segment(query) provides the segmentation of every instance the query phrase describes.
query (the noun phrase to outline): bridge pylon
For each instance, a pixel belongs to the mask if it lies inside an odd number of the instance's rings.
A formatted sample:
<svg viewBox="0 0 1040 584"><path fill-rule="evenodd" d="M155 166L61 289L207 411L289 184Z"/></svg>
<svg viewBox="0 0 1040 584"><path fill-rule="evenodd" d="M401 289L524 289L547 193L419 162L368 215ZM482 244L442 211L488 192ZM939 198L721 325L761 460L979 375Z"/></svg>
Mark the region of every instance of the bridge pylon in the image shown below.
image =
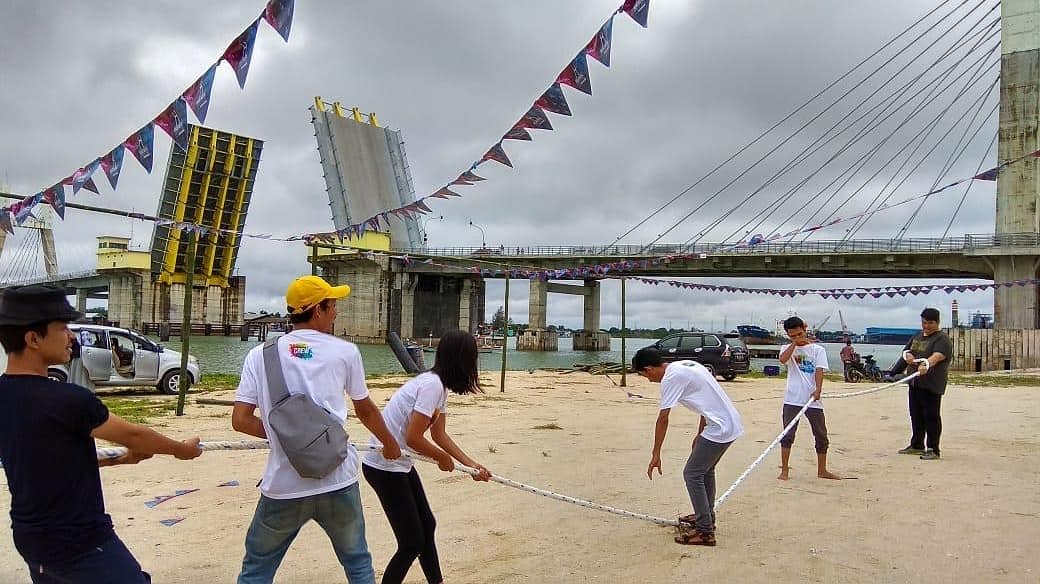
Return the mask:
<svg viewBox="0 0 1040 584"><path fill-rule="evenodd" d="M1040 19L1040 4L1035 0L1003 0L1001 7L1002 17L1002 41L998 157L1000 161L1014 160L1040 149ZM1040 233L1040 158L1030 158L1000 170L997 181L995 234L1022 233ZM1039 293L1036 285L998 288L994 295L994 326L998 329L1040 329ZM992 257L993 281L1000 282L1037 278L1040 267L1040 249L1021 249L1019 254Z"/></svg>

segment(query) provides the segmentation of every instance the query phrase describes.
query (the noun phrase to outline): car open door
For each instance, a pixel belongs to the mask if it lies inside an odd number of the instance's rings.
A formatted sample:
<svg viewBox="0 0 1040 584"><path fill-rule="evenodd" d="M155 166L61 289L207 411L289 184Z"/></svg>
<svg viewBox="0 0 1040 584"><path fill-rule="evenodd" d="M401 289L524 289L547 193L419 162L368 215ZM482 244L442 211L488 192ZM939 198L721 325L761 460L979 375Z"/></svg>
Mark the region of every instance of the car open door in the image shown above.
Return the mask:
<svg viewBox="0 0 1040 584"><path fill-rule="evenodd" d="M86 329L75 331L81 347L80 352L82 361L88 372L91 381L108 381L113 375L112 357L106 332Z"/></svg>
<svg viewBox="0 0 1040 584"><path fill-rule="evenodd" d="M158 346L149 340L137 334L131 334L134 343L135 351L135 382L152 384L158 381L159 362L160 358Z"/></svg>

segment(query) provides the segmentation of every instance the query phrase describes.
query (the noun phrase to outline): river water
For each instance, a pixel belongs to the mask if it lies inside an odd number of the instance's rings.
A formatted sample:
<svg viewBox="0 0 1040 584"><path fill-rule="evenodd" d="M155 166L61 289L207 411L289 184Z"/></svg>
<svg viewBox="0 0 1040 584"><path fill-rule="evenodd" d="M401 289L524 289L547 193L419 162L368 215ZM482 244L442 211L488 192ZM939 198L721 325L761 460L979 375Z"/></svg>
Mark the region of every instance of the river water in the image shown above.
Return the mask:
<svg viewBox="0 0 1040 584"><path fill-rule="evenodd" d="M611 339L611 351L595 352L574 351L570 349L572 341L568 338L559 340L560 350L555 352L515 352L515 338L510 338L507 354L507 368L511 370L524 370L540 368L569 368L575 363L593 363L603 361L621 361L621 338ZM234 337L212 336L192 336L190 353L198 357L204 378L207 373L239 374L246 353L257 344L256 340L242 341ZM385 345L359 345L366 372L370 374L399 373L403 371L389 347ZM892 365L901 354L902 346L856 344L855 348L862 355L873 354L881 367L885 369ZM502 356L500 352L480 354L480 370L485 371L500 371ZM832 370L840 372L840 343L824 343ZM632 354L639 348L653 344L655 339L631 339L626 340L626 360L630 362ZM767 359L752 359L752 370L762 371L763 366L777 363ZM164 345L176 350L180 350L180 338L174 337ZM424 353L427 367L432 365L433 353ZM0 349L0 368L6 367L6 357Z"/></svg>

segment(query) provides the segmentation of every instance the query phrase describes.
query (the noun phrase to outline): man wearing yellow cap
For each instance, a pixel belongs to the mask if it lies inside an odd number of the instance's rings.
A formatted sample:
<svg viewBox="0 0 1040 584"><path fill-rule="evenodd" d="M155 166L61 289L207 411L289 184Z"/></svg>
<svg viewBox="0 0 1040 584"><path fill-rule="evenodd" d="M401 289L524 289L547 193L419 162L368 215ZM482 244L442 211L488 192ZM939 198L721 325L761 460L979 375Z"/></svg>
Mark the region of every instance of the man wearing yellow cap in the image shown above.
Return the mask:
<svg viewBox="0 0 1040 584"><path fill-rule="evenodd" d="M245 360L232 417L233 429L250 435L269 439L271 450L260 486L261 496L245 541L246 552L238 584L271 583L287 550L302 526L312 518L325 530L351 584L375 584L374 572L367 546L358 482L358 455L354 448L337 468L321 478L303 478L292 465L275 436L267 431L272 403L264 362L264 345L252 349ZM355 345L330 334L337 314L336 300L349 296L350 286L332 286L318 276L305 276L292 281L286 293L286 302L293 331L277 339L277 351L286 386L292 394L304 393L343 424L348 414L345 394L350 397L356 416L383 445L383 456L394 460L400 456L399 446L387 429L380 412L369 396L359 350Z"/></svg>

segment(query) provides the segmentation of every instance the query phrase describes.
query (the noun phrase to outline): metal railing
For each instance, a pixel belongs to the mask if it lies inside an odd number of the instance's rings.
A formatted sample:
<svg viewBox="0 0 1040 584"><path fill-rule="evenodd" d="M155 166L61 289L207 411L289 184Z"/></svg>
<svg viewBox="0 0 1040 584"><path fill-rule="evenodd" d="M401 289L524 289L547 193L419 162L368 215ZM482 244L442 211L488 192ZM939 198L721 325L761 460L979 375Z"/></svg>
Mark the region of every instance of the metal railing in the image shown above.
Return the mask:
<svg viewBox="0 0 1040 584"><path fill-rule="evenodd" d="M86 270L59 274L52 276L42 276L15 281L5 282L0 282L0 287L9 287L50 283L69 280L94 277L98 276L97 270Z"/></svg>
<svg viewBox="0 0 1040 584"><path fill-rule="evenodd" d="M969 234L955 237L937 238L866 239L856 240L826 240L793 242L773 241L752 245L728 243L700 243L693 245L672 244L636 245L593 245L565 246L557 245L509 246L422 248L394 248L395 253L429 256L454 257L527 257L536 258L567 257L654 257L683 254L735 255L760 254L781 254L786 255L832 253L848 254L857 253L954 253L972 250L1006 247L1036 247L1040 256L1040 233L1015 233L1011 234Z"/></svg>

